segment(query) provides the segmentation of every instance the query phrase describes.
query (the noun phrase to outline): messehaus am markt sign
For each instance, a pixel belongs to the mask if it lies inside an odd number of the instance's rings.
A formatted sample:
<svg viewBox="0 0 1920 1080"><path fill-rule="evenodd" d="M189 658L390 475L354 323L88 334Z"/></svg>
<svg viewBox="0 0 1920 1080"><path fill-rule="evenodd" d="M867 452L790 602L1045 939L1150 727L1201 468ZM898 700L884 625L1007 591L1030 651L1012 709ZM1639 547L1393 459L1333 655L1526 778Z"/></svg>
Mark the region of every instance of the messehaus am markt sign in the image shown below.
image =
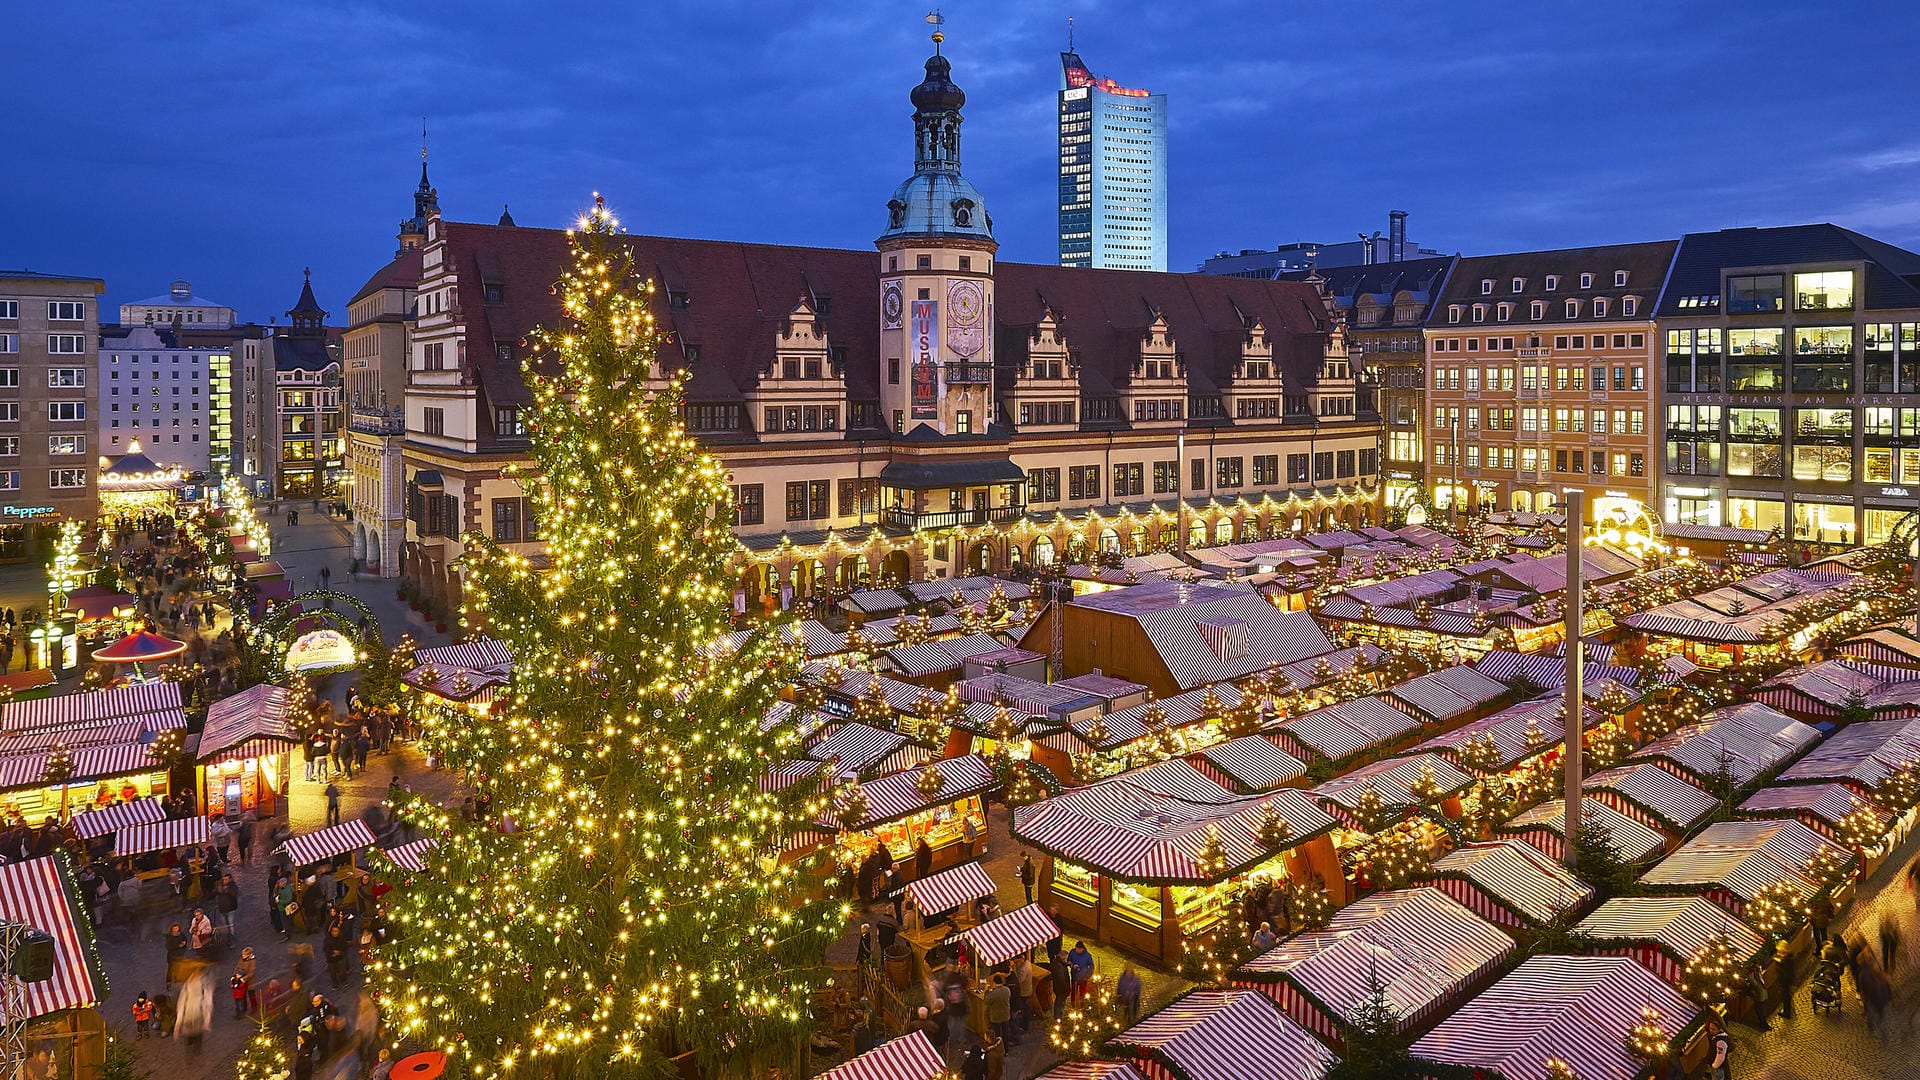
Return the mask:
<svg viewBox="0 0 1920 1080"><path fill-rule="evenodd" d="M11 521L34 520L59 516L60 512L53 506L28 506L6 505L0 507L0 522Z"/></svg>

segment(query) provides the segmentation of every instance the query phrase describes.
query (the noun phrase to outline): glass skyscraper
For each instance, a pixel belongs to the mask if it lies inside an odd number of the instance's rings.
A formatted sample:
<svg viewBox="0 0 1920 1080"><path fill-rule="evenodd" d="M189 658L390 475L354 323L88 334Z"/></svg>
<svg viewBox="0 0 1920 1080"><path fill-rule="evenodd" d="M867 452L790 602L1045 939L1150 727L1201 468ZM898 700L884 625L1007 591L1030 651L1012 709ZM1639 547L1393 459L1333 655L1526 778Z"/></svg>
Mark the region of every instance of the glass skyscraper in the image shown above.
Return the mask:
<svg viewBox="0 0 1920 1080"><path fill-rule="evenodd" d="M1125 87L1092 75L1076 52L1062 53L1063 77L1058 97L1059 139L1059 263L1064 266L1163 271L1167 269L1166 95Z"/></svg>

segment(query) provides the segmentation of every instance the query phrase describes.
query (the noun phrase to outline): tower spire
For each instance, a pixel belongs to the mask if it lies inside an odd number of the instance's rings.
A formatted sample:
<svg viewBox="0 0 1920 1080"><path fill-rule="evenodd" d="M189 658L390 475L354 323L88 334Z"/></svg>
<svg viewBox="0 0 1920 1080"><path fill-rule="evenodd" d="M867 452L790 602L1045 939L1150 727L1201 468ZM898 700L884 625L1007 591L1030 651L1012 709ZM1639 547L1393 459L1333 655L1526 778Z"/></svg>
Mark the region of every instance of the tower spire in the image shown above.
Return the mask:
<svg viewBox="0 0 1920 1080"><path fill-rule="evenodd" d="M935 27L931 39L935 47L935 56L940 55L942 44L944 40L943 26L945 19L937 7L926 16L926 22Z"/></svg>
<svg viewBox="0 0 1920 1080"><path fill-rule="evenodd" d="M1075 52L1074 21L1073 16L1068 16L1069 32L1069 47L1068 52Z"/></svg>
<svg viewBox="0 0 1920 1080"><path fill-rule="evenodd" d="M431 190L428 182L427 171L428 148L427 139L428 135L426 117L422 117L421 146L420 154L422 163L421 190Z"/></svg>

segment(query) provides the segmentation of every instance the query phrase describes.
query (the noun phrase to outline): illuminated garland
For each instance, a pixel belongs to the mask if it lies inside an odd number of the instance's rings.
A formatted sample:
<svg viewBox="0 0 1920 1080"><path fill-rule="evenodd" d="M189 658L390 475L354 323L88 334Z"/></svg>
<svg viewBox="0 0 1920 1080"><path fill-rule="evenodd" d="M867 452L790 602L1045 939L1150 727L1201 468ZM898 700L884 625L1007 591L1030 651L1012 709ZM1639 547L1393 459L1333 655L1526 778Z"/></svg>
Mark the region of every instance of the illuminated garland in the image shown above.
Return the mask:
<svg viewBox="0 0 1920 1080"><path fill-rule="evenodd" d="M477 1080L519 1075L634 1080L672 1074L671 1055L692 1051L703 1074L794 1069L810 1026L809 1004L826 946L845 924L845 904L807 900L821 889L811 870L778 858L783 842L827 809L817 783L762 792L757 781L773 763L793 757L799 737L790 726L761 731L760 721L797 671L797 648L763 631L720 659L708 647L730 630L731 478L683 427L679 378L652 378L665 337L653 324L653 289L639 280L614 216L598 202L570 238L574 260L558 286L565 323L537 335L528 420L537 475L515 473L548 537L544 567L475 533L464 537L468 612L513 650L513 682L485 716L425 724L426 743L489 801L485 820L471 822L423 798L402 798L400 814L438 841L421 872L379 871L400 888L390 894L392 934L368 973L394 1042L447 1052L449 1076Z"/></svg>

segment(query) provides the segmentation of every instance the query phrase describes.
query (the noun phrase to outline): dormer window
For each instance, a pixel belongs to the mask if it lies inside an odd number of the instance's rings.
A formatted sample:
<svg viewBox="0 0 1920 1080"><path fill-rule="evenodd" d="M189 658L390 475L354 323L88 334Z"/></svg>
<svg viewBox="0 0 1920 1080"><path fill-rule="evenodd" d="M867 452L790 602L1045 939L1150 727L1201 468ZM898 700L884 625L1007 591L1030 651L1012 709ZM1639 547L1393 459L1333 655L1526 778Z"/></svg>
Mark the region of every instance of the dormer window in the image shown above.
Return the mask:
<svg viewBox="0 0 1920 1080"><path fill-rule="evenodd" d="M1571 319L1579 318L1580 304L1578 300L1570 299L1565 302L1565 318Z"/></svg>
<svg viewBox="0 0 1920 1080"><path fill-rule="evenodd" d="M1498 321L1503 322L1510 320L1512 315L1513 305L1509 303L1503 302L1497 305L1497 312L1496 316Z"/></svg>
<svg viewBox="0 0 1920 1080"><path fill-rule="evenodd" d="M697 363L700 357L700 349L699 345L683 344L683 353L686 361L689 365Z"/></svg>
<svg viewBox="0 0 1920 1080"><path fill-rule="evenodd" d="M688 294L683 290L668 290L669 309L673 311L683 311L688 309L689 305Z"/></svg>
<svg viewBox="0 0 1920 1080"><path fill-rule="evenodd" d="M1488 309L1486 304L1477 304L1473 306L1472 321L1476 323L1481 323L1485 321Z"/></svg>
<svg viewBox="0 0 1920 1080"><path fill-rule="evenodd" d="M967 228L971 227L975 203L971 199L960 198L952 201L951 205L953 224L959 228Z"/></svg>
<svg viewBox="0 0 1920 1080"><path fill-rule="evenodd" d="M1608 311L1608 301L1604 298L1596 298L1594 301L1594 317L1601 318L1607 317Z"/></svg>
<svg viewBox="0 0 1920 1080"><path fill-rule="evenodd" d="M830 296L821 295L814 298L815 315L824 317L830 314L832 301Z"/></svg>
<svg viewBox="0 0 1920 1080"><path fill-rule="evenodd" d="M1559 275L1546 275L1544 289L1549 292L1556 291L1559 283Z"/></svg>
<svg viewBox="0 0 1920 1080"><path fill-rule="evenodd" d="M486 303L495 304L503 302L503 295L502 286L495 284L490 284L485 286L484 291L484 298Z"/></svg>
<svg viewBox="0 0 1920 1080"><path fill-rule="evenodd" d="M1634 316L1637 310L1637 298L1631 297L1623 298L1622 305L1622 314L1629 317Z"/></svg>
<svg viewBox="0 0 1920 1080"><path fill-rule="evenodd" d="M1595 275L1589 272L1583 272L1580 276L1580 289L1592 289Z"/></svg>
<svg viewBox="0 0 1920 1080"><path fill-rule="evenodd" d="M908 205L900 200L890 200L888 204L889 218L889 227L895 229L900 228L904 225Z"/></svg>
<svg viewBox="0 0 1920 1080"><path fill-rule="evenodd" d="M1545 301L1536 300L1531 302L1530 309L1531 318L1535 321L1539 321L1545 318L1547 305Z"/></svg>
<svg viewBox="0 0 1920 1080"><path fill-rule="evenodd" d="M1511 282L1511 290L1513 294L1518 294L1524 291L1525 283L1525 279L1521 277L1514 277Z"/></svg>
<svg viewBox="0 0 1920 1080"><path fill-rule="evenodd" d="M1490 278L1481 280L1481 295L1491 295L1493 291L1494 283L1493 279Z"/></svg>
<svg viewBox="0 0 1920 1080"><path fill-rule="evenodd" d="M1623 287L1627 286L1629 271L1622 269L1614 271L1614 287Z"/></svg>
<svg viewBox="0 0 1920 1080"><path fill-rule="evenodd" d="M1450 305L1449 310L1449 322L1456 325L1462 321L1463 309L1461 305Z"/></svg>

